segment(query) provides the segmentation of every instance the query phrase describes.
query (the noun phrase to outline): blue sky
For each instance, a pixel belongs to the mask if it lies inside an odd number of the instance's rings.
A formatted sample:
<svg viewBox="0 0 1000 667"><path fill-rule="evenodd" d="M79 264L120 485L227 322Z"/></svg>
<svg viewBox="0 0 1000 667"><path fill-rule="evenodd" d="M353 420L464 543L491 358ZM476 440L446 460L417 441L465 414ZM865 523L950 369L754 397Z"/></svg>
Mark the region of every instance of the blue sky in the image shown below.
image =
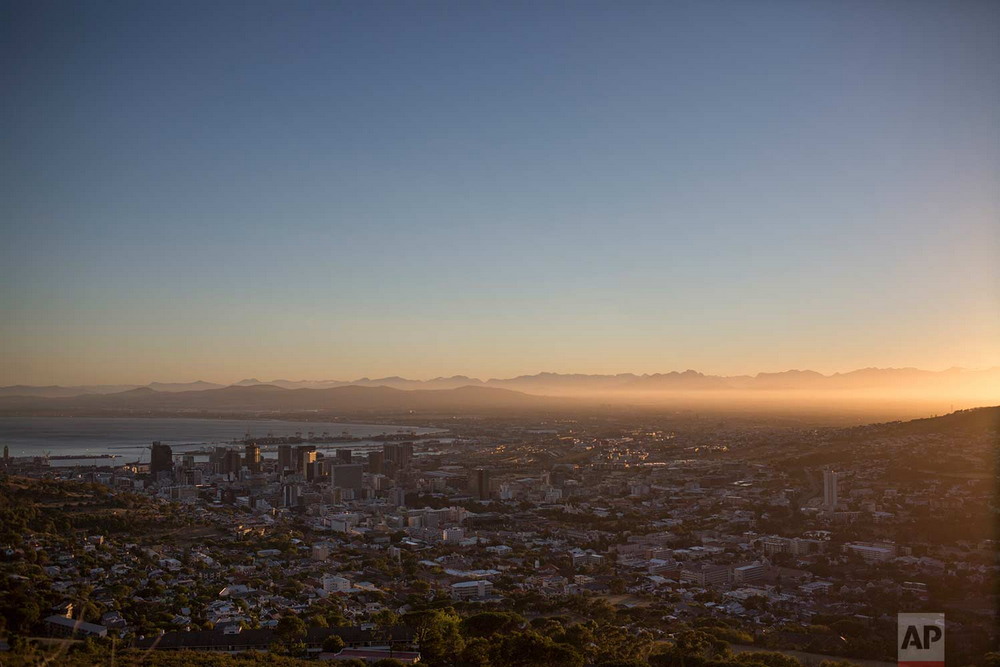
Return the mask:
<svg viewBox="0 0 1000 667"><path fill-rule="evenodd" d="M725 374L808 367L828 372L864 366L981 367L1000 364L1000 224L1000 5L994 2L726 2L656 3L43 3L3 3L0 24L2 263L0 382L54 383L290 377L505 375L540 371L653 372L689 368Z"/></svg>

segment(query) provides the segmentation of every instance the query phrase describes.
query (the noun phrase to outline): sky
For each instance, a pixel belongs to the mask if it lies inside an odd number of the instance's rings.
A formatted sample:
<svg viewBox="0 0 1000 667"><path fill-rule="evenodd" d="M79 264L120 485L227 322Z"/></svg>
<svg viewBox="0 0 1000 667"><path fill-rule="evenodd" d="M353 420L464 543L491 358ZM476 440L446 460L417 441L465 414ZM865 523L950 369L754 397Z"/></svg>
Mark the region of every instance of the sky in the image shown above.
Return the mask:
<svg viewBox="0 0 1000 667"><path fill-rule="evenodd" d="M144 383L151 381L449 376L505 377L542 371L589 373L699 371L724 375L807 367L826 373L870 366L991 368L1000 359L1000 2L902 0L645 2L9 2L0 3L0 384Z"/></svg>

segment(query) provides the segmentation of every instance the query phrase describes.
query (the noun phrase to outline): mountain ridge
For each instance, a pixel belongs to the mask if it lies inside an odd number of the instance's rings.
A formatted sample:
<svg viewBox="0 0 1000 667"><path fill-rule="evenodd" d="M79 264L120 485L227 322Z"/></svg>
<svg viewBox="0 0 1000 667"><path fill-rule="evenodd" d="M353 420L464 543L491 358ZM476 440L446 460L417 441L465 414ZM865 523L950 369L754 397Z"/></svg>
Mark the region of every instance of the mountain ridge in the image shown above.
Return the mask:
<svg viewBox="0 0 1000 667"><path fill-rule="evenodd" d="M228 387L251 387L268 386L286 389L326 389L349 386L372 387L389 387L402 390L445 390L468 386L501 388L542 395L552 395L609 392L705 391L753 390L757 391L820 390L847 390L891 388L918 382L952 385L987 383L1000 389L1000 367L981 370L953 368L942 371L928 371L915 368L881 368L869 367L827 375L808 369L758 373L754 375L726 376L704 374L693 369L647 374L622 373L616 374L584 374L543 372L509 378L482 379L463 375L417 380L394 376L373 379L365 376L354 380L283 380L262 381L256 378L246 378L228 385L197 380L192 382L152 382L146 385L106 385L46 386L16 385L0 387L0 397L65 397L114 394L134 389L147 388L160 393L179 393L216 390Z"/></svg>
<svg viewBox="0 0 1000 667"><path fill-rule="evenodd" d="M15 413L28 411L67 412L113 410L150 411L304 411L333 410L350 412L371 410L392 411L482 410L522 408L542 408L561 403L557 398L531 395L504 389L470 386L453 389L408 391L385 386L367 387L352 385L322 389L302 388L291 389L263 384L250 386L231 385L220 389L198 390L182 392L155 391L146 386L110 394L86 394L70 397L0 396L0 412Z"/></svg>

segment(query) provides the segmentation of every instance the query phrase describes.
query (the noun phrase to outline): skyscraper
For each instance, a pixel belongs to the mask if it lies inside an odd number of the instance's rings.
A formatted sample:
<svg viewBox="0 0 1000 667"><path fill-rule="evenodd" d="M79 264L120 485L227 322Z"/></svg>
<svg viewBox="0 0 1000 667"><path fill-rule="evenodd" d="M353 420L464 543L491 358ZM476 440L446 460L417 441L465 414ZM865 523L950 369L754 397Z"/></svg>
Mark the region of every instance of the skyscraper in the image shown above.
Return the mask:
<svg viewBox="0 0 1000 667"><path fill-rule="evenodd" d="M406 468L410 466L412 462L414 451L414 446L412 442L404 442L399 444L399 463L401 467Z"/></svg>
<svg viewBox="0 0 1000 667"><path fill-rule="evenodd" d="M829 510L835 509L838 502L838 474L834 470L826 469L823 474L824 484L824 507Z"/></svg>
<svg viewBox="0 0 1000 667"><path fill-rule="evenodd" d="M317 456L316 447L313 445L304 445L298 447L296 452L295 467L295 471L305 473L309 465L313 463L317 460Z"/></svg>
<svg viewBox="0 0 1000 667"><path fill-rule="evenodd" d="M152 443L150 465L150 473L155 478L158 473L163 472L172 473L173 468L172 451L170 446L162 444L159 441Z"/></svg>
<svg viewBox="0 0 1000 667"><path fill-rule="evenodd" d="M282 487L282 506L287 507L296 507L299 503L299 487L295 484L287 484Z"/></svg>
<svg viewBox="0 0 1000 667"><path fill-rule="evenodd" d="M363 472L364 466L360 464L340 464L331 467L331 485L346 489L358 490L362 488L363 480Z"/></svg>
<svg viewBox="0 0 1000 667"><path fill-rule="evenodd" d="M247 468L253 473L260 472L261 455L260 448L256 443L247 443L245 446L245 452L244 461Z"/></svg>
<svg viewBox="0 0 1000 667"><path fill-rule="evenodd" d="M241 461L239 451L235 449L230 449L225 452L222 463L221 472L224 474L235 474L239 472Z"/></svg>
<svg viewBox="0 0 1000 667"><path fill-rule="evenodd" d="M470 490L473 496L481 500L488 500L490 497L490 473L488 469L480 468L473 471L470 477Z"/></svg>
<svg viewBox="0 0 1000 667"><path fill-rule="evenodd" d="M384 452L373 451L368 453L367 462L367 471L372 474L382 474L384 469L384 463L385 459Z"/></svg>
<svg viewBox="0 0 1000 667"><path fill-rule="evenodd" d="M336 451L336 458L338 463L348 464L352 463L352 450L345 448L338 448Z"/></svg>
<svg viewBox="0 0 1000 667"><path fill-rule="evenodd" d="M287 469L294 469L293 454L293 449L291 445L287 444L280 444L278 447L278 471L282 472Z"/></svg>
<svg viewBox="0 0 1000 667"><path fill-rule="evenodd" d="M409 466L413 457L413 442L404 442L402 443L387 443L383 445L383 450L385 463L395 464L396 469L403 469Z"/></svg>

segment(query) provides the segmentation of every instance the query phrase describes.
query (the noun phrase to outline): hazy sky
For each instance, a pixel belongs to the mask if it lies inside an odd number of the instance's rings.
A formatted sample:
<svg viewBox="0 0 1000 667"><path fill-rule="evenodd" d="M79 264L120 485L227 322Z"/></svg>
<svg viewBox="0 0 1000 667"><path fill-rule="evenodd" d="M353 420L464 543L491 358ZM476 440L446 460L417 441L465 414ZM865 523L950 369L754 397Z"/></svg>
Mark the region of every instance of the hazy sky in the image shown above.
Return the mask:
<svg viewBox="0 0 1000 667"><path fill-rule="evenodd" d="M542 370L588 372L699 370L721 374L808 368L829 372L867 366L982 367L1000 363L1000 2L943 1L453 2L29 2L0 3L0 199L3 205L0 250L0 384L127 382L378 376L511 375Z"/></svg>

